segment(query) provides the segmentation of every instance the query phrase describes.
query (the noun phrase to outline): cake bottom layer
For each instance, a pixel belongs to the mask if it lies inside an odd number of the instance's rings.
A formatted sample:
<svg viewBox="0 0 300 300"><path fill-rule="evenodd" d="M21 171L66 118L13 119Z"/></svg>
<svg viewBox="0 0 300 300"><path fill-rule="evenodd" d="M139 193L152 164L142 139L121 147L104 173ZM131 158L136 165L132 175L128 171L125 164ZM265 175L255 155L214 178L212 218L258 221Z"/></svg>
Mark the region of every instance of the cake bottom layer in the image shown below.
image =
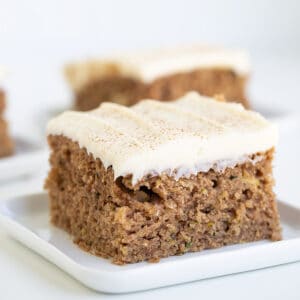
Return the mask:
<svg viewBox="0 0 300 300"><path fill-rule="evenodd" d="M183 254L187 252L220 247L226 245L268 239L275 241L281 239L281 232L275 197L273 193L272 164L273 150L257 154L264 158L255 164L247 162L219 173L212 170L186 178L175 179L164 174L154 177L144 178L133 186L130 177L120 177L115 180L112 168L105 169L100 160L87 153L85 149L79 148L78 144L63 136L49 136L49 142L52 152L50 159L51 167L45 186L49 192L51 216L52 223L70 233L79 246L93 254L106 258L111 258L115 264L133 263L146 260L155 261L167 256Z"/></svg>
<svg viewBox="0 0 300 300"><path fill-rule="evenodd" d="M193 90L207 96L213 96L217 94L223 94L228 101L236 101L242 103L247 109L249 106L244 94L246 78L238 75L230 70L222 69L200 69L195 71L175 74L159 78L148 85L133 79L122 77L116 77L106 78L89 83L80 90L76 96L76 107L78 110L85 111L97 108L102 101L110 101L129 106L134 104L139 100L148 98L160 100L173 100L182 96L186 93Z"/></svg>

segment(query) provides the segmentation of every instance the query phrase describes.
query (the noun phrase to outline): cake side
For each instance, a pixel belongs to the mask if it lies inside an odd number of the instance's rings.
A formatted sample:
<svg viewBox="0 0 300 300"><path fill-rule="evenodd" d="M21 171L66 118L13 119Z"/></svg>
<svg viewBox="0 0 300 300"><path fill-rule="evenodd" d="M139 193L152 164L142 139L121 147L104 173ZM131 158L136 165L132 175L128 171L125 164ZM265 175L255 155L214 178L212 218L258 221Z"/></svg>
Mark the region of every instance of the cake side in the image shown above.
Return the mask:
<svg viewBox="0 0 300 300"><path fill-rule="evenodd" d="M3 90L2 91L0 87L0 115L4 112L5 108L5 94Z"/></svg>
<svg viewBox="0 0 300 300"><path fill-rule="evenodd" d="M246 108L250 107L245 94L246 85L248 77L240 75L229 69L212 69L197 69L190 72L176 73L155 79L152 83L145 83L136 79L119 76L114 76L101 78L88 82L78 90L74 92L75 94L75 108L81 111L87 111L98 107L100 103L107 101L129 106L134 104L143 99L148 98L164 101L170 101L180 97L190 91L195 91L207 96L213 96L217 94L223 94L226 101L242 103Z"/></svg>
<svg viewBox="0 0 300 300"><path fill-rule="evenodd" d="M108 258L119 264L136 262L146 260L153 261L172 255L263 239L278 240L280 236L279 216L273 191L272 159L278 136L276 127L257 113L245 110L242 105L217 101L194 93L189 93L171 104L152 100L144 100L129 108L111 103L103 103L98 109L87 112L65 112L49 122L47 129L49 145L52 150L50 160L51 169L45 185L50 197L51 220L55 225L68 231L80 246L92 253Z"/></svg>
<svg viewBox="0 0 300 300"><path fill-rule="evenodd" d="M14 144L8 133L8 127L7 123L4 118L3 113L4 115L5 105L5 95L4 91L0 89L0 157L4 157L13 154L14 150Z"/></svg>
<svg viewBox="0 0 300 300"><path fill-rule="evenodd" d="M95 158L77 143L62 135L50 135L48 139L52 152L50 160L51 169L45 185L48 190L50 198L51 221L55 225L67 231L73 236L74 242L91 253L107 258L111 258L117 264L131 263L145 260L156 261L163 257L182 254L187 252L220 247L226 245L266 239L277 240L281 237L278 213L273 190L272 165L273 149L260 153L253 154L250 161L226 168L222 173L211 169L207 172L200 172L189 177L182 177L177 180L173 177L163 173L158 176L146 177L133 184L130 175L115 179L113 167L105 168L99 158ZM257 155L261 158L253 164Z"/></svg>
<svg viewBox="0 0 300 300"><path fill-rule="evenodd" d="M173 100L183 96L185 94L190 91L195 91L203 95L212 97L217 94L222 94L226 101L241 103L246 108L250 107L246 95L246 86L248 78L248 74L237 74L233 69L219 68L204 68L202 69L198 69L188 72L177 73L167 76L158 78L147 86L146 94L146 98L161 100Z"/></svg>
<svg viewBox="0 0 300 300"><path fill-rule="evenodd" d="M75 101L74 106L76 110L83 111L88 111L93 109L99 106L103 102L110 102L117 103L123 105L130 106L134 104L140 100L146 98L147 92L147 85L138 80L127 77L115 76L111 76L103 78L94 80L89 82L80 89L78 91L74 91Z"/></svg>
<svg viewBox="0 0 300 300"><path fill-rule="evenodd" d="M75 105L78 110L86 111L94 108L104 101L110 101L126 105L131 105L144 98L153 98L157 100L173 100L189 91L194 90L208 96L222 93L228 101L238 101L247 107L249 106L245 95L245 86L250 70L249 56L243 51L211 47L196 46L198 47L186 47L163 50L149 51L120 55L100 60L96 59L67 65L65 71L66 78L75 93Z"/></svg>

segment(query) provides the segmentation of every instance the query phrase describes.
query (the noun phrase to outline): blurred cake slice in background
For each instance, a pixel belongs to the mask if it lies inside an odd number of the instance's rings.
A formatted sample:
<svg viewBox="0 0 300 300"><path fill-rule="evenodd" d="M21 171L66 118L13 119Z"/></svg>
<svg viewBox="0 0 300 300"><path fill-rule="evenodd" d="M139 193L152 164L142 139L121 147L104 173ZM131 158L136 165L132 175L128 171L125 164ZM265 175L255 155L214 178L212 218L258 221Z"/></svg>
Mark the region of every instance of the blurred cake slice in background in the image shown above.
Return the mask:
<svg viewBox="0 0 300 300"><path fill-rule="evenodd" d="M6 156L8 156L12 154L14 150L14 146L13 142L8 133L8 126L6 121L4 118L4 113L6 104L5 101L5 93L3 89L0 84L0 158ZM4 72L0 66L0 79L1 79Z"/></svg>
<svg viewBox="0 0 300 300"><path fill-rule="evenodd" d="M239 50L233 50L215 47L201 46L194 46L169 49L146 51L128 54L117 55L105 58L94 59L68 64L65 68L65 75L74 93L76 109L85 111L97 108L102 101L109 101L129 106L142 99L149 98L160 100L173 100L184 95L188 91L196 91L204 95L211 96L218 94L223 94L226 100L241 103L247 108L249 105L245 93L245 89L250 69L249 57L246 52Z"/></svg>
<svg viewBox="0 0 300 300"><path fill-rule="evenodd" d="M14 145L13 141L9 135L8 130L8 125L5 119L4 120L5 100L5 95L4 91L0 88L0 158L7 156L12 155L14 151Z"/></svg>

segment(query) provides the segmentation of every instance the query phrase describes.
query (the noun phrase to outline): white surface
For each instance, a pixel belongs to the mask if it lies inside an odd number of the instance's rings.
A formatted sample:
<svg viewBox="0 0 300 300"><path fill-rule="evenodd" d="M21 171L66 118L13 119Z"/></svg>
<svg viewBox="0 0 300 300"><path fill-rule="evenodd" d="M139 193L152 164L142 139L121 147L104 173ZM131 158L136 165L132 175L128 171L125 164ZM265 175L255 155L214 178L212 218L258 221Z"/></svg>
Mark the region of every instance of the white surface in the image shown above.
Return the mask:
<svg viewBox="0 0 300 300"><path fill-rule="evenodd" d="M13 137L16 146L14 154L10 156L6 157L0 159L0 181L6 181L17 178L27 175L27 176L35 173L46 165L47 160L49 155L47 149L43 150L41 146L31 141L26 140L26 138L18 136L19 137Z"/></svg>
<svg viewBox="0 0 300 300"><path fill-rule="evenodd" d="M277 145L278 137L277 127L257 113L247 110L240 104L221 102L214 99L202 96L195 92L190 92L173 102L162 102L151 100L144 100L129 108L113 103L102 103L99 108L89 112L81 112L67 111L54 118L47 125L47 135L62 135L78 143L80 147L84 148L95 157L101 160L105 168L112 166L115 178L121 176L132 175L133 184L145 176L166 173L177 178L207 171L211 168L220 171L247 161L254 163L262 158L256 157L253 161L249 156L257 153L266 151Z"/></svg>
<svg viewBox="0 0 300 300"><path fill-rule="evenodd" d="M208 46L203 45L201 46L183 46L170 49L163 48L146 51L135 52L131 53L123 53L105 58L93 59L72 63L66 66L66 74L70 84L74 90L79 90L86 84L102 78L117 75L136 79L146 83L151 82L158 78L177 73L193 71L197 69L206 68L228 69L242 76L247 76L250 71L250 63L248 55L246 51L239 50L225 49L220 47Z"/></svg>
<svg viewBox="0 0 300 300"><path fill-rule="evenodd" d="M146 262L121 266L114 265L109 261L89 254L81 250L78 246L74 245L68 234L50 225L49 220L48 198L46 194L28 194L2 201L0 208L0 221L1 227L6 229L9 234L59 267L87 286L98 291L113 293L124 293L161 287L229 274L253 270L300 260L300 209L278 202L283 232L283 239L277 242L263 241L239 245L226 246L218 249L210 250L162 259L159 263L152 264ZM135 278L135 280L128 280L128 278Z"/></svg>

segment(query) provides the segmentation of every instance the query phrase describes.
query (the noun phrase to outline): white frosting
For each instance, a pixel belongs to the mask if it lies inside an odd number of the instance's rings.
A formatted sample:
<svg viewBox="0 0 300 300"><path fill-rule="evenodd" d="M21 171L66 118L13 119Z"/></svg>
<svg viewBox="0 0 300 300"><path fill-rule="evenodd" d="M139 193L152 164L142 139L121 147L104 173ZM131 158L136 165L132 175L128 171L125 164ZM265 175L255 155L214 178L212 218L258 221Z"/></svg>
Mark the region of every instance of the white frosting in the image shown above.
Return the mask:
<svg viewBox="0 0 300 300"><path fill-rule="evenodd" d="M118 55L106 59L85 61L81 63L68 65L66 69L67 78L74 89L79 89L90 81L111 75L118 75L133 78L148 83L158 78L172 74L183 72L187 72L202 68L214 68L229 69L241 75L247 75L250 70L249 58L246 52L239 50L231 50L227 49L199 46L197 47L190 47L134 53L125 55Z"/></svg>
<svg viewBox="0 0 300 300"><path fill-rule="evenodd" d="M260 114L246 110L240 104L220 102L208 97L201 96L195 92L191 92L174 102L160 102L153 100L144 100L129 108L113 103L104 103L97 109L87 112L65 112L49 122L47 130L48 135L63 135L77 142L96 158L100 158L105 167L113 166L115 177L133 174L133 183L148 174L158 174L166 172L177 177L186 176L214 168L220 171L227 167L231 167L240 162L250 160L249 156L258 152L266 151L276 145L278 134L276 126L266 120Z"/></svg>

